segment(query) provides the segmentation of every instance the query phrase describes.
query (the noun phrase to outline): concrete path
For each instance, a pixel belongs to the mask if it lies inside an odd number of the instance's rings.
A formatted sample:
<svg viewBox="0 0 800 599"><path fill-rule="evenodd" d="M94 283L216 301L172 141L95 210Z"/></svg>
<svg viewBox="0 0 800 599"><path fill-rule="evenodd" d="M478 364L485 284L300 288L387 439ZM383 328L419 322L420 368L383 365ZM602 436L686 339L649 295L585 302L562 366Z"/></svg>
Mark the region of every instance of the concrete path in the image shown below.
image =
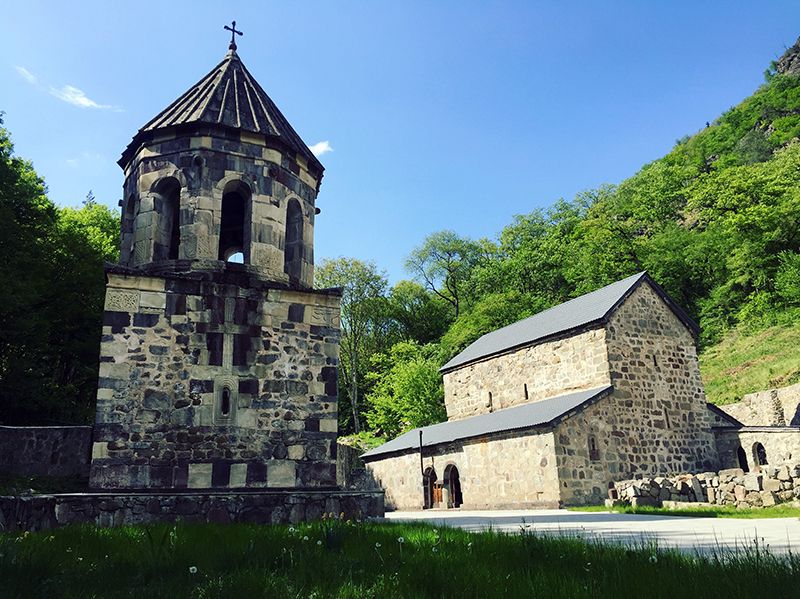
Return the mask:
<svg viewBox="0 0 800 599"><path fill-rule="evenodd" d="M602 512L576 512L563 510L487 511L471 511L451 510L445 511L392 512L385 514L388 521L422 521L474 531L491 529L509 532L529 531L544 534L562 536L577 535L587 539L635 545L654 544L663 548L670 547L693 553L710 553L758 545L778 554L800 553L800 518L750 519L708 518L639 515Z"/></svg>

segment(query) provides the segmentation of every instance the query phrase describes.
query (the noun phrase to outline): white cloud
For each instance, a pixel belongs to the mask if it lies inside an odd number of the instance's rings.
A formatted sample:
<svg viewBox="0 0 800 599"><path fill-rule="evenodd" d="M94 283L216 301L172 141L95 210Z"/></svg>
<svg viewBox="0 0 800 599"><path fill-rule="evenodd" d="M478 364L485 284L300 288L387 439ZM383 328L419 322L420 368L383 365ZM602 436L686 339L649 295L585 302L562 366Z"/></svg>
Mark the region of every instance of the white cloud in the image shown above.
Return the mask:
<svg viewBox="0 0 800 599"><path fill-rule="evenodd" d="M314 155L318 157L329 152L334 151L329 141L325 140L314 144L309 148Z"/></svg>
<svg viewBox="0 0 800 599"><path fill-rule="evenodd" d="M21 77L23 77L29 84L36 85L38 82L37 77L25 68L26 67L19 66L14 66L15 69Z"/></svg>
<svg viewBox="0 0 800 599"><path fill-rule="evenodd" d="M83 91L76 87L70 85L66 85L59 89L52 87L48 90L52 95L61 100L68 103L82 108L109 109L114 108L109 105L100 104L87 97Z"/></svg>

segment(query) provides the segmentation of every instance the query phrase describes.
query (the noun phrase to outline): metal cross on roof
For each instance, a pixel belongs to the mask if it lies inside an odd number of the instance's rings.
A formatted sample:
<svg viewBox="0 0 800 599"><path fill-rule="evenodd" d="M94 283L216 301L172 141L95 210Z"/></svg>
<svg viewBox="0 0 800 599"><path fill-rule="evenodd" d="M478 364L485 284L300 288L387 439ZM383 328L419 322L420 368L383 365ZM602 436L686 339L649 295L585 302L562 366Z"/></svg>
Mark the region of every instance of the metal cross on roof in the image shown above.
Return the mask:
<svg viewBox="0 0 800 599"><path fill-rule="evenodd" d="M225 25L224 28L226 30L231 31L231 41L229 47L229 49L234 51L238 48L235 42L235 35L243 35L243 32L236 30L236 21L234 20L231 27Z"/></svg>

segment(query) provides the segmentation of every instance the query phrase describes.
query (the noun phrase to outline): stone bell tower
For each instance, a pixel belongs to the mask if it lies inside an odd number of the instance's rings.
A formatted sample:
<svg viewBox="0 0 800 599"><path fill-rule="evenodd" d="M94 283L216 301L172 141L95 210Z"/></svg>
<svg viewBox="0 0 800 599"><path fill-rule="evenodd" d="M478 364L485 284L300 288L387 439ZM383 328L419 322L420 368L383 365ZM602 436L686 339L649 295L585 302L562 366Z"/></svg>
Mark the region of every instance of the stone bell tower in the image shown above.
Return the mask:
<svg viewBox="0 0 800 599"><path fill-rule="evenodd" d="M317 197L324 168L242 63L233 40L228 53L216 67L137 132L118 162L125 172L120 264L106 267L107 284L90 486L94 488L232 488L255 487L301 488L334 486L337 425L336 381L339 334L339 290L313 290L313 234Z"/></svg>

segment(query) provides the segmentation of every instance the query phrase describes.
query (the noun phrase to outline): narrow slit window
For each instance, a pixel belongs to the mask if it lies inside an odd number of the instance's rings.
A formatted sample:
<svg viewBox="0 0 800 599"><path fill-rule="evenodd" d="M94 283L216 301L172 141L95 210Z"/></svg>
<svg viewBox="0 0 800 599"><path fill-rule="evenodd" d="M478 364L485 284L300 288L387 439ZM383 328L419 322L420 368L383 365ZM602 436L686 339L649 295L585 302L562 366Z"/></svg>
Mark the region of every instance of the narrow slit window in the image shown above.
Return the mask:
<svg viewBox="0 0 800 599"><path fill-rule="evenodd" d="M591 461L599 461L599 451L596 438L594 435L590 435L588 439L588 443L589 457Z"/></svg>
<svg viewBox="0 0 800 599"><path fill-rule="evenodd" d="M529 399L529 396L527 384L524 384L524 399L527 400Z"/></svg>
<svg viewBox="0 0 800 599"><path fill-rule="evenodd" d="M290 279L299 280L302 273L302 264L304 251L303 240L303 217L300 203L295 199L291 199L287 205L286 224L284 246L284 272L289 275Z"/></svg>
<svg viewBox="0 0 800 599"><path fill-rule="evenodd" d="M231 395L229 387L224 387L222 391L221 400L221 405L220 407L222 416L230 416L231 399Z"/></svg>

